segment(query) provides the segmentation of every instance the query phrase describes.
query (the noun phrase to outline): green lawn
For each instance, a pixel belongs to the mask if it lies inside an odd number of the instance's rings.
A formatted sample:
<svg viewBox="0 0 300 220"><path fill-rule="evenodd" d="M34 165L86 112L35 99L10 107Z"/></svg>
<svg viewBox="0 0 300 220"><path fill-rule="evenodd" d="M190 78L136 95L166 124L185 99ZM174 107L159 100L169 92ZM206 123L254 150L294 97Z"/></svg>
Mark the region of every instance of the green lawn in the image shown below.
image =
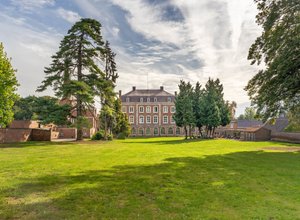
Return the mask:
<svg viewBox="0 0 300 220"><path fill-rule="evenodd" d="M269 142L243 142L228 140L185 141L180 138L150 138L148 139L137 139L119 140L105 143L101 142L63 143L45 143L41 142L6 145L0 145L0 219L158 219L294 219L300 219L300 152L293 152L298 149L300 145Z"/></svg>

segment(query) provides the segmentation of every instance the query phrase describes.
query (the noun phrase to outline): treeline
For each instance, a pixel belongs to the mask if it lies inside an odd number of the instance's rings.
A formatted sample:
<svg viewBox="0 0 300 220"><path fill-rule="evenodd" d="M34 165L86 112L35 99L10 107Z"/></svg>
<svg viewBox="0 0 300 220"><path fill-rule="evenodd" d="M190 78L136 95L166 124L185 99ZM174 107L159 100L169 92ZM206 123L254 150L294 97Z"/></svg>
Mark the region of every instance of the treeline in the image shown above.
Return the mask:
<svg viewBox="0 0 300 220"><path fill-rule="evenodd" d="M235 102L230 103L224 100L223 87L219 79L214 80L209 78L204 88L203 89L199 82L197 82L194 88L190 82L186 82L181 79L179 86L179 92L175 99L176 112L173 117L175 121L177 126L184 128L185 132L185 137L187 140L188 136L192 139L192 129L196 127L199 131L200 137L213 137L215 130L218 126L226 126L230 121L232 117L232 108L236 106Z"/></svg>

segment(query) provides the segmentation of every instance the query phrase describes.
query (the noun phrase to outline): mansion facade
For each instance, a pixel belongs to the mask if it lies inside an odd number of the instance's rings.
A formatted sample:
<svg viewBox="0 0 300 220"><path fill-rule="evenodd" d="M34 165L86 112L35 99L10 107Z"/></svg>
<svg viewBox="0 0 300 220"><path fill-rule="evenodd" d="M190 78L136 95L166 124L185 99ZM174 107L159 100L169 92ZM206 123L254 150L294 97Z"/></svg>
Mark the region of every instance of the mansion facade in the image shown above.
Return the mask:
<svg viewBox="0 0 300 220"><path fill-rule="evenodd" d="M160 89L138 89L134 86L131 91L123 95L121 91L119 91L119 95L122 103L122 112L126 113L128 117L129 122L131 125L131 136L179 136L183 134L183 129L177 127L173 119L173 115L176 111L174 102L176 94L174 95L165 91L161 85Z"/></svg>

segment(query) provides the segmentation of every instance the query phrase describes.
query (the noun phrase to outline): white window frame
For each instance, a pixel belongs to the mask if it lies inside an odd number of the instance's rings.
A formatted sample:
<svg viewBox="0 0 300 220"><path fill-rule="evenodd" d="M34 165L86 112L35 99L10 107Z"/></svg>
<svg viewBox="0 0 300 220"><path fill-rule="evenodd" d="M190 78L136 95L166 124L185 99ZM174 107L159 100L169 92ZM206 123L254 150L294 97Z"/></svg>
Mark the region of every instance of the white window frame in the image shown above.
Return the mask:
<svg viewBox="0 0 300 220"><path fill-rule="evenodd" d="M146 113L151 113L151 106L146 106Z"/></svg>
<svg viewBox="0 0 300 220"><path fill-rule="evenodd" d="M148 115L146 117L146 124L151 124L151 117L152 116ZM149 122L148 120L149 118Z"/></svg>
<svg viewBox="0 0 300 220"><path fill-rule="evenodd" d="M129 122L130 124L134 124L134 116L132 115L130 116L129 117Z"/></svg>
<svg viewBox="0 0 300 220"><path fill-rule="evenodd" d="M171 113L175 113L176 111L176 110L175 106L171 106Z"/></svg>
<svg viewBox="0 0 300 220"><path fill-rule="evenodd" d="M150 102L150 98L147 98L147 102Z"/></svg>
<svg viewBox="0 0 300 220"><path fill-rule="evenodd" d="M141 104L143 102L143 98L141 96L140 100Z"/></svg>
<svg viewBox="0 0 300 220"><path fill-rule="evenodd" d="M153 118L153 124L158 124L158 122L159 120L157 115L154 115ZM155 119L156 119L156 120L155 121Z"/></svg>
<svg viewBox="0 0 300 220"><path fill-rule="evenodd" d="M130 98L128 96L126 99L126 102L130 102Z"/></svg>
<svg viewBox="0 0 300 220"><path fill-rule="evenodd" d="M171 97L168 97L167 101L168 99L168 102L171 102L172 98L171 100Z"/></svg>
<svg viewBox="0 0 300 220"><path fill-rule="evenodd" d="M129 106L129 113L134 113L134 106Z"/></svg>
<svg viewBox="0 0 300 220"><path fill-rule="evenodd" d="M153 113L158 113L159 111L159 107L158 106L154 106L153 109ZM155 108L157 108L157 111L155 111Z"/></svg>
<svg viewBox="0 0 300 220"><path fill-rule="evenodd" d="M168 118L168 117L169 116L165 115L163 117L163 124L168 124L168 120L169 122ZM166 118L166 122L165 120Z"/></svg>
<svg viewBox="0 0 300 220"><path fill-rule="evenodd" d="M155 96L154 101L155 102L157 102L157 98Z"/></svg>
<svg viewBox="0 0 300 220"><path fill-rule="evenodd" d="M168 113L169 109L168 106L163 106L163 113Z"/></svg>
<svg viewBox="0 0 300 220"><path fill-rule="evenodd" d="M139 116L139 124L144 124L144 116L140 115L142 116Z"/></svg>
<svg viewBox="0 0 300 220"><path fill-rule="evenodd" d="M144 106L139 106L139 113L144 113Z"/></svg>
<svg viewBox="0 0 300 220"><path fill-rule="evenodd" d="M125 107L127 106L122 106L122 112L125 113L126 113L127 108Z"/></svg>

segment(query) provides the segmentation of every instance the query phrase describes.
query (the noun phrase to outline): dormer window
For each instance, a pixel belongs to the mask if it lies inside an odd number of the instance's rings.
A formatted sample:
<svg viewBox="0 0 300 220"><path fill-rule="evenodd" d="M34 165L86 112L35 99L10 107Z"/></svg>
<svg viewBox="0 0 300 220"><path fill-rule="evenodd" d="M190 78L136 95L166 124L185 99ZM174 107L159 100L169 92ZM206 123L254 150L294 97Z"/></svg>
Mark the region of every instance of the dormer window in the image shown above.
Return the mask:
<svg viewBox="0 0 300 220"><path fill-rule="evenodd" d="M143 102L143 98L140 98L140 102Z"/></svg>
<svg viewBox="0 0 300 220"><path fill-rule="evenodd" d="M157 98L154 98L154 102L157 102Z"/></svg>
<svg viewBox="0 0 300 220"><path fill-rule="evenodd" d="M171 102L171 97L168 97L168 102Z"/></svg>
<svg viewBox="0 0 300 220"><path fill-rule="evenodd" d="M130 102L130 98L126 98L126 102Z"/></svg>
<svg viewBox="0 0 300 220"><path fill-rule="evenodd" d="M147 98L147 102L150 102L150 98Z"/></svg>

